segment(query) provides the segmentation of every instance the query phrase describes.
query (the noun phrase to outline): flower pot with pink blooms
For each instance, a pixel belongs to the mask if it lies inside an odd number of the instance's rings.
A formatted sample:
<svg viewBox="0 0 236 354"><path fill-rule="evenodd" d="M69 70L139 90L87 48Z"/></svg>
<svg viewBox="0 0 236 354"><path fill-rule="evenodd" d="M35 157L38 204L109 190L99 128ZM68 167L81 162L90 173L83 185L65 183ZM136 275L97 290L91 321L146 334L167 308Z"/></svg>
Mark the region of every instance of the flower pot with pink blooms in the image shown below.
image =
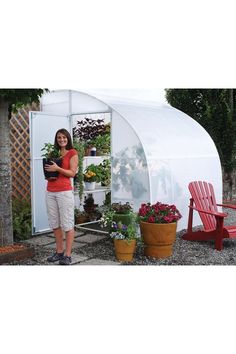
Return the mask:
<svg viewBox="0 0 236 354"><path fill-rule="evenodd" d="M143 203L139 209L138 214L138 219L140 226L141 235L143 239L145 247L144 250L144 255L147 256L157 258L166 258L171 256L173 252L173 245L175 241L176 237L177 221L182 217L179 211L175 205L164 204L160 202L154 204L148 203Z"/></svg>

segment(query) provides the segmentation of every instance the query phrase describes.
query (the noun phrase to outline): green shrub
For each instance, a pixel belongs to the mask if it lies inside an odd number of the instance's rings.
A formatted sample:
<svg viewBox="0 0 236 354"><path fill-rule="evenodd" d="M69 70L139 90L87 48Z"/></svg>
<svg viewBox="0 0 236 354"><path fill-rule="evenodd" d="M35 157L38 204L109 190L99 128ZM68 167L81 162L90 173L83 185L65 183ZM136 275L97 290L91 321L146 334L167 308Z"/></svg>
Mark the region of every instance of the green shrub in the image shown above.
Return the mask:
<svg viewBox="0 0 236 354"><path fill-rule="evenodd" d="M13 234L14 240L22 240L27 239L31 237L31 206L30 202L24 200L14 199L13 199L12 203L13 225Z"/></svg>

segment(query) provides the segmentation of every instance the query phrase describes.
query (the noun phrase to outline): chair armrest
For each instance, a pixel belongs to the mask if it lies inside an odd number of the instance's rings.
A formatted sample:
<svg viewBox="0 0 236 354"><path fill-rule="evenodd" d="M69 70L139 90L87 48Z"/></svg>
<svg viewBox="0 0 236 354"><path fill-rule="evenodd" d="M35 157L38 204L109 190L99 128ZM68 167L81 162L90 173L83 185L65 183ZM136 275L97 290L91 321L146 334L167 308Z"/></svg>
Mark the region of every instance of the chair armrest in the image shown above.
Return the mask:
<svg viewBox="0 0 236 354"><path fill-rule="evenodd" d="M189 206L189 208L193 209L199 212L212 215L213 216L223 218L229 216L225 213L221 213L217 212L209 211L202 210L192 206Z"/></svg>
<svg viewBox="0 0 236 354"><path fill-rule="evenodd" d="M217 204L217 206L221 206L225 208L235 209L236 211L236 205L226 204Z"/></svg>

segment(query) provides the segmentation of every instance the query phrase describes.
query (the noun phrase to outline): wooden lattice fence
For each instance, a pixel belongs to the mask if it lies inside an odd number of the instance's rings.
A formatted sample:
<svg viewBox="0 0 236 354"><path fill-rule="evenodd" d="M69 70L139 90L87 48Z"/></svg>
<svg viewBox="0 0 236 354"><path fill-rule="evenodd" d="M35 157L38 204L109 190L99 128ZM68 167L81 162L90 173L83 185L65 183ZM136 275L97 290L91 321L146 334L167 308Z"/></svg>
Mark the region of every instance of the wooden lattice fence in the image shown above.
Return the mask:
<svg viewBox="0 0 236 354"><path fill-rule="evenodd" d="M12 179L12 198L30 200L31 196L30 164L30 148L29 125L29 111L39 111L39 106L35 104L31 106L27 106L19 110L16 114L12 114L12 117L10 121L10 128L11 150Z"/></svg>

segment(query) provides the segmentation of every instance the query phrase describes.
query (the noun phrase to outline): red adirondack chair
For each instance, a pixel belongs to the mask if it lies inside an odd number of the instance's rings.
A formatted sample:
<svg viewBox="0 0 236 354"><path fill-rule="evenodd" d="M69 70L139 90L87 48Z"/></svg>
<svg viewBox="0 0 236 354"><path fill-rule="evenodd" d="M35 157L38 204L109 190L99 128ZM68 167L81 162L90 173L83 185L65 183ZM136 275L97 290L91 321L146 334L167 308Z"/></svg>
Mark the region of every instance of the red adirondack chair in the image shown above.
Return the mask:
<svg viewBox="0 0 236 354"><path fill-rule="evenodd" d="M189 215L188 226L187 233L182 236L183 240L198 241L215 240L215 248L220 251L223 247L223 238L236 238L236 226L224 226L224 218L227 217L227 214L219 212L217 206L222 206L226 208L236 209L236 206L234 205L217 204L215 198L214 190L212 184L210 183L199 181L194 181L189 184L189 190L192 198L190 198ZM195 210L198 212L200 217L203 224L204 229L203 230L192 232L193 211Z"/></svg>

